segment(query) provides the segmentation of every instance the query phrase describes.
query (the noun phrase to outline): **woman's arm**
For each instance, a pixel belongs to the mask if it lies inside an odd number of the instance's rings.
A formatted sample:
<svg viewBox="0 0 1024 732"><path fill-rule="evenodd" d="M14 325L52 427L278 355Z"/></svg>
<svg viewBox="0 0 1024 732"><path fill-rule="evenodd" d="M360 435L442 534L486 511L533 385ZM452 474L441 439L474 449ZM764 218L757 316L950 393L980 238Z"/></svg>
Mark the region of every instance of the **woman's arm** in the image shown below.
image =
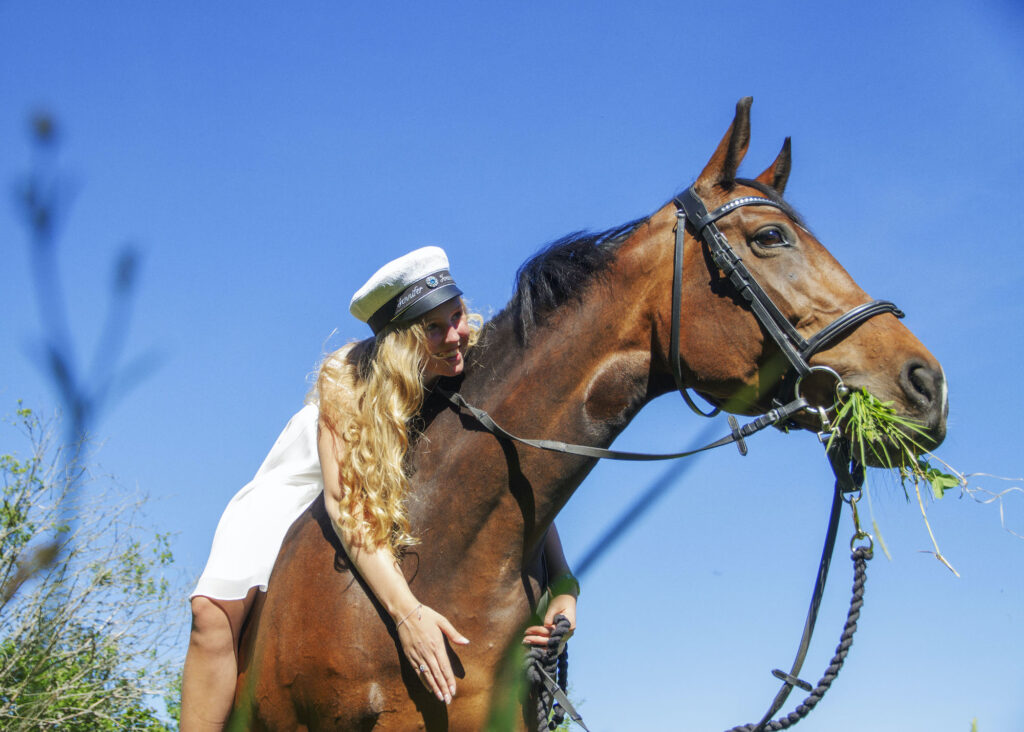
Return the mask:
<svg viewBox="0 0 1024 732"><path fill-rule="evenodd" d="M336 439L329 430L321 429L318 436L318 446L321 469L323 474L325 506L337 534L359 572L395 623L403 650L425 684L439 699L448 703L456 690L455 678L444 641L444 635L453 643L462 645L470 643L445 617L419 602L411 591L398 563L386 545L375 549L367 547L360 534L341 530L340 524L342 489L337 468L339 451Z"/></svg>
<svg viewBox="0 0 1024 732"><path fill-rule="evenodd" d="M543 553L548 579L548 590L551 597L545 614L543 626L532 626L526 629L523 643L529 645L546 645L554 625L554 618L558 615L563 615L570 621L570 632L564 637L565 641L574 632L576 625L576 603L579 592L579 586L566 561L556 526L552 524L544 540Z"/></svg>

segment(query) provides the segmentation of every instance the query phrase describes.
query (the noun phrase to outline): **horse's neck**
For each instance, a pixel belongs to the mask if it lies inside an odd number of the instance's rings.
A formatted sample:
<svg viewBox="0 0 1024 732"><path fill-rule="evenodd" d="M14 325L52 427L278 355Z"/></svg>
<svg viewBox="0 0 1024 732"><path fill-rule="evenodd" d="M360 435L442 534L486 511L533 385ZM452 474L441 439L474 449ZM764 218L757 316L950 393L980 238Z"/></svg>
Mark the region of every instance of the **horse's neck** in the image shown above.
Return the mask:
<svg viewBox="0 0 1024 732"><path fill-rule="evenodd" d="M468 355L470 365L459 391L470 403L490 413L499 424L515 435L607 447L650 397L650 333L617 295L618 278L610 277L587 288L581 301L564 304L529 333L525 345L518 340L507 317L489 325L482 347ZM458 517L448 514L448 522L458 521L460 530L453 533L449 550L456 556L470 556L476 543L498 548L510 566L536 547L556 515L593 466L595 460L545 451L517 444L503 443L481 431L473 419L464 413L459 420L450 412L440 415L425 435L431 454L440 455L433 446L445 443L445 466L427 465L422 453L417 463L434 501L451 501L451 490L458 491ZM445 509L434 507L432 525L444 520Z"/></svg>

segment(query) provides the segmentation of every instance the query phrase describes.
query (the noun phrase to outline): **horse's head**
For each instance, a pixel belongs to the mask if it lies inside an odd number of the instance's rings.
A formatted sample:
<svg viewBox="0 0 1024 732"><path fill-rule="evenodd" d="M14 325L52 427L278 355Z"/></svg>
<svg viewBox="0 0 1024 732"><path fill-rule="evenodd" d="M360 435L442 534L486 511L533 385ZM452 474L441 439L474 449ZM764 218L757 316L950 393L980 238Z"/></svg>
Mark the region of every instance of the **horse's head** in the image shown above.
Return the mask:
<svg viewBox="0 0 1024 732"><path fill-rule="evenodd" d="M903 315L890 303L872 301L820 243L782 197L790 169L789 139L773 164L752 181L735 177L748 146L750 97L738 103L736 116L720 145L691 189L651 217L649 230L658 241L659 262L666 263L664 239L685 223L686 238L681 245L683 270L680 289L679 380L729 411L748 414L766 411L774 401L790 401L796 390L813 405L831 407L835 402L837 377L848 388L864 388L881 400L891 402L899 415L919 423L927 435L924 447L932 448L944 439L948 392L939 362L897 318ZM670 300L661 295L655 308L656 340L666 355L665 370L672 372ZM808 411L797 420L809 428L821 423ZM661 272L673 271L675 266L658 267ZM728 262L738 258L737 271Z"/></svg>

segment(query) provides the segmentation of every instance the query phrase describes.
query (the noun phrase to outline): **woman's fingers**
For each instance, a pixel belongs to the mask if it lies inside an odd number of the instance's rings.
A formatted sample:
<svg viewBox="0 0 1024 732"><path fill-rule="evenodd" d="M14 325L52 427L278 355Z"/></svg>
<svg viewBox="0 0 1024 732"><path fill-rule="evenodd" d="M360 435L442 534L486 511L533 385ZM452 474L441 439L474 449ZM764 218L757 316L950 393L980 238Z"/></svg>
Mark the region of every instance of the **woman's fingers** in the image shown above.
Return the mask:
<svg viewBox="0 0 1024 732"><path fill-rule="evenodd" d="M547 645L551 635L551 628L544 626L530 626L525 630L523 643L527 645L543 646Z"/></svg>
<svg viewBox="0 0 1024 732"><path fill-rule="evenodd" d="M533 626L529 627L525 630L523 643L526 645L543 646L548 646L555 626L552 624L543 626ZM564 646L565 642L573 635L574 631L571 629L560 637L559 654Z"/></svg>
<svg viewBox="0 0 1024 732"><path fill-rule="evenodd" d="M420 674L427 682L428 687L435 695L439 700L450 704L452 693L445 678L445 674L436 656L429 656L422 665L421 663L421 668L425 665L428 669Z"/></svg>
<svg viewBox="0 0 1024 732"><path fill-rule="evenodd" d="M432 693L441 701L449 703L451 699L451 692L445 688L447 684L444 680L444 676L436 657L429 653L418 653L407 656L425 686Z"/></svg>
<svg viewBox="0 0 1024 732"><path fill-rule="evenodd" d="M456 630L446 618L430 608L423 607L423 612L410 618L400 630L400 636L410 662L416 670L425 686L440 700L449 704L456 691L456 681L444 640L446 635L453 643L464 644L470 642Z"/></svg>
<svg viewBox="0 0 1024 732"><path fill-rule="evenodd" d="M438 664L442 672L444 685L453 697L456 691L456 681L446 649L442 638L436 648ZM454 628L452 624L444 616L437 614L439 630L452 642L461 645L469 644L469 640Z"/></svg>
<svg viewBox="0 0 1024 732"><path fill-rule="evenodd" d="M439 626L444 634L448 637L451 642L461 645L466 645L470 643L469 639L464 636L454 628L454 626L445 617L438 614L439 622Z"/></svg>

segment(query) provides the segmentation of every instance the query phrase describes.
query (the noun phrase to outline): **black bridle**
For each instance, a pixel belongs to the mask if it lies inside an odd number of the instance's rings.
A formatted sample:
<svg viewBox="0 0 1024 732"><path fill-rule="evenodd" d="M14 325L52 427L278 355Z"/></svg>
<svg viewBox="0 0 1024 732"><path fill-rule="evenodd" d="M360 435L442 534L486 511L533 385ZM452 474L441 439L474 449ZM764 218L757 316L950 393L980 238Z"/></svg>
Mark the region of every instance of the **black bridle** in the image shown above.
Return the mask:
<svg viewBox="0 0 1024 732"><path fill-rule="evenodd" d="M785 205L765 197L744 196L729 201L709 213L692 186L672 201L678 208L675 240L669 360L675 384L691 409L702 416L714 416L719 410L703 413L692 401L683 382L679 346L684 246L687 225L691 226L697 240L704 242L714 263L749 306L759 323L791 365L772 400L774 408L742 427L730 416L731 434L698 449L672 454L638 454L548 440L520 438L501 427L487 413L469 404L460 394L434 388L458 410L465 409L488 431L498 437L546 450L593 458L624 460L658 460L685 457L732 442L746 455L745 438L771 425L783 426L801 411L817 411L822 423L820 437L826 437L830 427L825 407L812 408L800 394L801 380L818 370L830 374L836 381L837 396L846 388L839 373L826 366L811 366L809 359L876 315L890 313L901 319L905 314L891 301L873 300L853 308L806 340L755 279L715 222L742 206L772 206L789 215ZM845 495L859 490L863 477L862 469L850 458L848 442L841 438L828 441L827 452L836 480L828 528L812 597L796 657L789 673L776 669L772 673L784 683L760 723L735 728L729 732L760 732L767 729L783 729L807 714L828 688L838 671L855 631L863 589L863 563L871 554L870 546L856 549L853 556L858 578L843 641L826 674L808 699L784 720L771 721L796 685L811 692L811 686L798 678L812 636L834 546L840 510ZM856 533L852 541L871 537L860 530L853 498ZM574 709L573 719L582 724Z"/></svg>
<svg viewBox="0 0 1024 732"><path fill-rule="evenodd" d="M851 309L808 339L804 338L759 284L715 223L734 210L746 206L770 206L786 212L785 206L766 197L746 196L728 201L710 213L692 186L672 200L678 209L675 241L669 357L672 373L677 387L693 410L703 416L712 416L718 412L717 408L710 414L704 413L693 404L683 382L679 346L684 244L687 223L691 226L698 240L703 240L714 263L746 302L762 327L786 358L791 367L783 380L773 402L777 405L790 402L785 393L790 384L794 390L792 399L799 399L799 381L818 369L832 373L841 387L841 378L830 368L810 365L808 361L816 353L830 346L867 320L879 314L890 313L901 319L905 314L891 301L874 300Z"/></svg>

